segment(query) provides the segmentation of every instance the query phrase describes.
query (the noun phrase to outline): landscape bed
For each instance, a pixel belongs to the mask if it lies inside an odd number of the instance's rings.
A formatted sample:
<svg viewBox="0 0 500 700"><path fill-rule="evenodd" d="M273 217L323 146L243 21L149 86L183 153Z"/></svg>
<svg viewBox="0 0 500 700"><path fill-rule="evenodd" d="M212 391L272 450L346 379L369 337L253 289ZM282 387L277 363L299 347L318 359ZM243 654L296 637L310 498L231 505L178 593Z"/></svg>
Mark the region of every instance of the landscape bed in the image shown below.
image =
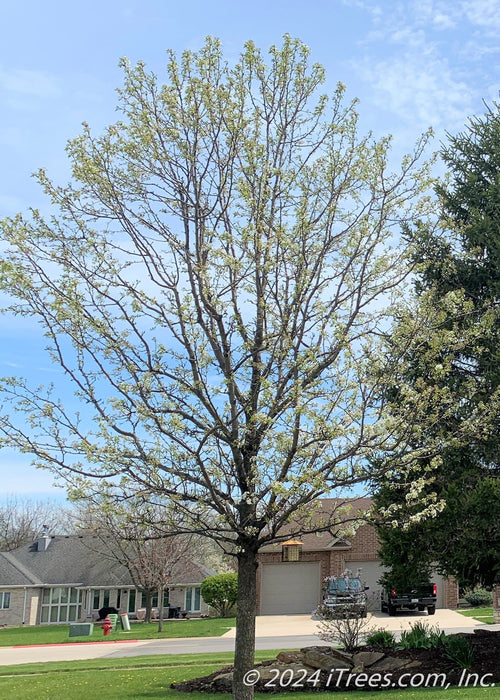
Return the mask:
<svg viewBox="0 0 500 700"><path fill-rule="evenodd" d="M449 658L445 645L435 648L391 649L382 650L378 647L362 646L349 655L329 647L313 647L302 649L298 652L281 652L276 659L257 665L251 680L259 679L253 685L256 691L264 693L341 691L408 689L435 687L447 688L457 686L464 690L473 687L481 687L491 691L500 681L500 632L481 629L470 634L462 633L450 637L466 639L471 649L471 661L467 668ZM174 683L171 688L188 693L196 692L215 693L230 691L232 679L232 667L226 667L201 678Z"/></svg>

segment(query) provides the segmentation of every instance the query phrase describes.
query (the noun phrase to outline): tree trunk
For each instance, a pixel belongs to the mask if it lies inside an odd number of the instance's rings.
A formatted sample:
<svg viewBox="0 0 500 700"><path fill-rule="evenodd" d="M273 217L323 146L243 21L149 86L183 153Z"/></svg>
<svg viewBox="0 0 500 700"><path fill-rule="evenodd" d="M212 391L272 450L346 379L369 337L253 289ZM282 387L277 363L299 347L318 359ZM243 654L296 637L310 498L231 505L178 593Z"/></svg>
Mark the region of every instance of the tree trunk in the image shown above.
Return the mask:
<svg viewBox="0 0 500 700"><path fill-rule="evenodd" d="M146 591L145 595L146 599L145 605L146 609L145 623L150 623L151 621L152 598L152 594L151 591Z"/></svg>
<svg viewBox="0 0 500 700"><path fill-rule="evenodd" d="M158 594L158 603L159 615L158 628L158 632L161 633L163 629L163 604L164 592L164 588L162 585L159 589Z"/></svg>
<svg viewBox="0 0 500 700"><path fill-rule="evenodd" d="M256 588L257 550L244 549L238 557L238 595L236 619L236 633L233 683L233 700L251 700L254 696L254 690L252 686L246 686L244 682L245 674L254 667L255 636Z"/></svg>

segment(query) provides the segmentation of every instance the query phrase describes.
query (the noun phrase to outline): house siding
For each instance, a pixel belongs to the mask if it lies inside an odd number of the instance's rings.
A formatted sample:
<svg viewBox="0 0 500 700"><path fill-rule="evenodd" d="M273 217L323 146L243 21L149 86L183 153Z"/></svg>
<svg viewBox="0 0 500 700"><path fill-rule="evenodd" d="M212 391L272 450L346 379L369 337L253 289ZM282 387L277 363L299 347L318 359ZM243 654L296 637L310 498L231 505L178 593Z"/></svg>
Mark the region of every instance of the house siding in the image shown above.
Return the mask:
<svg viewBox="0 0 500 700"><path fill-rule="evenodd" d="M379 546L376 530L373 526L367 524L359 527L351 542L352 546L349 550L345 552L345 560L346 564L350 561L357 561L361 560L374 561L380 559L377 554Z"/></svg>
<svg viewBox="0 0 500 700"><path fill-rule="evenodd" d="M200 584L194 583L190 586L176 587L170 588L169 601L171 606L176 607L180 607L183 612L185 610L186 594L186 587L200 587ZM188 611L188 617L194 617L207 616L214 613L212 609L206 604L200 595L200 611Z"/></svg>
<svg viewBox="0 0 500 700"><path fill-rule="evenodd" d="M22 588L10 588L8 586L0 588L0 592L6 592L10 593L10 603L9 608L0 610L0 625L19 625L24 623L27 626L36 624L38 603L39 599L39 591L30 587Z"/></svg>
<svg viewBox="0 0 500 700"><path fill-rule="evenodd" d="M7 587L0 589L1 592L6 592L10 593L10 601L9 608L0 610L0 625L7 625L18 624L18 620L22 618L24 603L24 589L11 589Z"/></svg>
<svg viewBox="0 0 500 700"><path fill-rule="evenodd" d="M452 577L444 579L444 597L443 604L445 608L452 609L457 609L458 607L459 592L458 585L455 578Z"/></svg>
<svg viewBox="0 0 500 700"><path fill-rule="evenodd" d="M303 550L299 561L306 562L317 561L321 563L321 581L330 576L340 576L345 569L350 567L350 562L379 562L378 552L379 544L376 530L372 525L366 524L359 527L355 534L349 541L349 547L336 549L333 547L329 549L309 551ZM257 572L257 614L261 614L262 604L262 569L261 564L282 562L281 546L277 545L274 552L265 551L259 554L259 566ZM454 578L444 579L443 604L445 608L456 609L458 605L458 586Z"/></svg>

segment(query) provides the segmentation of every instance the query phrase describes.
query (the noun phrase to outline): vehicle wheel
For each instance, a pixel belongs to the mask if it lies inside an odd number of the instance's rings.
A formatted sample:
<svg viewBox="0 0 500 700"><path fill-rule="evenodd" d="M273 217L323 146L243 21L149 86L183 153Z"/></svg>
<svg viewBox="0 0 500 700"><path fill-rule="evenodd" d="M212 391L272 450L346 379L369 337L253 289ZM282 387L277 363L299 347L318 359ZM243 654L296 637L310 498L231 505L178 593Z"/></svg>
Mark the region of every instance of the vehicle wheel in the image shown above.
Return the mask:
<svg viewBox="0 0 500 700"><path fill-rule="evenodd" d="M429 615L434 615L435 613L435 606L428 606L427 610Z"/></svg>
<svg viewBox="0 0 500 700"><path fill-rule="evenodd" d="M362 610L361 615L362 618L366 618L367 616L367 610L366 608Z"/></svg>
<svg viewBox="0 0 500 700"><path fill-rule="evenodd" d="M387 609L389 616L395 616L396 614L396 609L393 605L389 604L388 603Z"/></svg>

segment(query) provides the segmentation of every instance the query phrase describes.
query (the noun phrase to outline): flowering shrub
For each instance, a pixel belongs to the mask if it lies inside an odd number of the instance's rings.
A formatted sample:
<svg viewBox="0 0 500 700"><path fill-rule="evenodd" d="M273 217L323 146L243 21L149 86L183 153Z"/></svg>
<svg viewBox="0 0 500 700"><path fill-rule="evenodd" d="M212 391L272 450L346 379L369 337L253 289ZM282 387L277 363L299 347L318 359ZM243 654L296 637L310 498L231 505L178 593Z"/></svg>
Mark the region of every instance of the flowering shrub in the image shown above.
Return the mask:
<svg viewBox="0 0 500 700"><path fill-rule="evenodd" d="M321 640L334 645L339 644L348 652L358 647L364 640L367 633L368 624L368 619L360 614L353 612L352 606L346 605L347 606L338 607L334 610L321 604L313 613L319 618L319 631L317 634Z"/></svg>

